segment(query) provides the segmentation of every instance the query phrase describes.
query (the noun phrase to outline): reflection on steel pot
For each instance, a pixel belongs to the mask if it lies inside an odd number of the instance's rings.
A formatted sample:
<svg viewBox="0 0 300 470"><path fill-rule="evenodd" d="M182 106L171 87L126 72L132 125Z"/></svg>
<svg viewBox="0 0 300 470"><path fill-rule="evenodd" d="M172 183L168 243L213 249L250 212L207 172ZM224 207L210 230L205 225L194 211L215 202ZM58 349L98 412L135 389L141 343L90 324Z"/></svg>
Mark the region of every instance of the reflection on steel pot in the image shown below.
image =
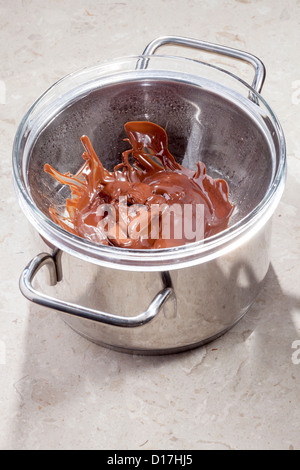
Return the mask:
<svg viewBox="0 0 300 470"><path fill-rule="evenodd" d="M87 68L68 76L57 83L42 96L27 113L20 125L15 140L13 152L14 181L20 205L31 224L41 246L41 251L23 271L20 281L21 292L31 301L62 312L65 320L71 327L94 342L123 351L147 354L161 354L189 349L212 340L231 328L247 311L256 298L268 270L271 218L283 192L286 172L285 142L282 130L272 110L260 95L265 73L264 66L256 57L241 51L186 38L166 37L152 41L142 56L125 58ZM42 169L46 162L63 173L69 170L75 174L82 165L80 135L89 135L106 168L112 169L126 148L124 130L125 122L147 120L157 123L167 131L170 150L178 162L191 169L195 168L196 162L202 159L210 176L224 179L229 183L231 201L237 206L228 229L210 238L179 247L156 250L137 250L98 245L66 232L50 219L48 210L52 204L64 206L69 193L67 188L48 178ZM181 57L155 55L156 48L167 43L211 51L250 63L256 69L252 87L229 72L200 61ZM40 269L45 265L49 268L50 283L46 284ZM39 280L39 288L33 284Z"/></svg>

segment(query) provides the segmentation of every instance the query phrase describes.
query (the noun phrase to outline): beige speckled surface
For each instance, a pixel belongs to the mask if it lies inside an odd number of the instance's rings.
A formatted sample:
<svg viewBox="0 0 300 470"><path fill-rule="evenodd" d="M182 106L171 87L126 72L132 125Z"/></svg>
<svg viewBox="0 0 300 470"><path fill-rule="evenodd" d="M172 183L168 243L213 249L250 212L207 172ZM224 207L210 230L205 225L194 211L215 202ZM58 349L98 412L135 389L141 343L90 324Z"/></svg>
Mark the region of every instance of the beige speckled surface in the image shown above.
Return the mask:
<svg viewBox="0 0 300 470"><path fill-rule="evenodd" d="M300 133L300 0L166 0L125 0L121 2L86 0L0 0L0 152L1 172L0 241L1 245L0 410L0 449L7 449L256 449L300 449L300 360L292 344L300 338L299 245ZM263 60L269 73L262 93L281 121L286 136L289 174L285 194L274 216L272 247L272 264L266 285L249 314L225 336L204 348L174 356L152 358L124 355L101 348L78 336L53 313L31 305L18 292L18 277L32 254L31 239L25 218L17 205L11 179L11 147L18 123L33 101L56 80L78 68L107 58L140 53L152 38L167 34L178 34L224 44L252 52Z"/></svg>

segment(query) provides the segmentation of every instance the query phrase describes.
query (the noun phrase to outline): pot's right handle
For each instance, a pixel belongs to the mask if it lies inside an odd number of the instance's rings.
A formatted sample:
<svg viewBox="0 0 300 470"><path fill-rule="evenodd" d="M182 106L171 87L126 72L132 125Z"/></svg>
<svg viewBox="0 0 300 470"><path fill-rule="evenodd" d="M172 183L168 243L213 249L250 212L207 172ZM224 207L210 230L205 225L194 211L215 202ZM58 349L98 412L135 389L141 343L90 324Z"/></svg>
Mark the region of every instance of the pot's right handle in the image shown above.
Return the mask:
<svg viewBox="0 0 300 470"><path fill-rule="evenodd" d="M266 72L265 67L261 60L249 53L237 49L200 40L177 36L162 36L150 42L142 54L146 56L153 55L158 48L164 45L171 44L179 45L198 49L232 57L239 60L249 63L255 68L255 76L251 87L258 93L260 93L265 79ZM140 61L138 68L147 68L148 61L149 59L145 58Z"/></svg>
<svg viewBox="0 0 300 470"><path fill-rule="evenodd" d="M120 327L139 327L151 321L161 310L163 306L168 299L174 292L171 287L166 287L159 292L154 298L146 311L138 315L130 317L120 316L88 308L57 299L37 291L32 284L34 278L38 272L44 265L48 265L51 285L55 285L59 279L55 257L47 253L41 253L36 256L25 268L20 278L20 289L23 295L29 300L40 305L60 311L67 314L95 321Z"/></svg>

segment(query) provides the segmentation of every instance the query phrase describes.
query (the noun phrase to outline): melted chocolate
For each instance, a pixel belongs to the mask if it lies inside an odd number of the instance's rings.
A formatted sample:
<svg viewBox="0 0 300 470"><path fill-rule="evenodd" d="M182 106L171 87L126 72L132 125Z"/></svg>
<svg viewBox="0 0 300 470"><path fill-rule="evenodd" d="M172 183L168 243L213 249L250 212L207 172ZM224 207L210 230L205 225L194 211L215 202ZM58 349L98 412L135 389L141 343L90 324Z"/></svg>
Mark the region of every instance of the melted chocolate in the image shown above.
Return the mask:
<svg viewBox="0 0 300 470"><path fill-rule="evenodd" d="M196 171L189 170L177 163L169 151L166 131L154 123L141 121L125 123L125 130L132 148L122 153L122 162L110 172L104 168L97 156L87 136L80 138L85 149L83 157L86 161L76 175L62 174L46 163L44 169L60 182L70 186L72 197L66 201L65 214L60 213L53 205L49 210L52 218L59 226L72 233L97 243L136 249L165 248L177 246L198 240L195 222L198 216L197 206L202 207L202 219L203 239L226 229L234 208L229 201L227 183L221 179L215 180L206 174L206 168L202 162L198 162ZM188 236L184 226L188 221L190 225ZM163 223L166 219L170 223L167 231ZM134 162L130 164L129 159L130 155ZM189 213L185 212L185 207L189 207Z"/></svg>

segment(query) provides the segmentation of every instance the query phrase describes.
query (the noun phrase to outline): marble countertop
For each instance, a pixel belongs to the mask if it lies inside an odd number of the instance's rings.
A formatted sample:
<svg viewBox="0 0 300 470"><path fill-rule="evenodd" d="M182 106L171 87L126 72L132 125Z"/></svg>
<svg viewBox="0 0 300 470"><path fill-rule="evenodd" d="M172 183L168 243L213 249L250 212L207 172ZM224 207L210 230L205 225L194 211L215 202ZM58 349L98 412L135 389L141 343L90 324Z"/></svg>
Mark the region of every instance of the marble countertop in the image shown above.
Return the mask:
<svg viewBox="0 0 300 470"><path fill-rule="evenodd" d="M143 0L110 1L80 0L0 0L0 178L1 308L0 348L0 449L272 449L300 449L300 326L299 258L300 130L300 0L294 0ZM286 190L274 216L270 271L265 286L248 315L224 336L205 347L177 355L153 357L120 354L95 345L73 332L55 313L31 305L18 291L18 277L31 256L32 244L27 221L16 203L11 174L11 148L18 124L30 105L55 81L78 68L109 58L141 53L150 40L163 35L178 35L201 39L249 51L262 59L267 69L267 77L262 94L277 115L283 127L287 143L288 174Z"/></svg>

